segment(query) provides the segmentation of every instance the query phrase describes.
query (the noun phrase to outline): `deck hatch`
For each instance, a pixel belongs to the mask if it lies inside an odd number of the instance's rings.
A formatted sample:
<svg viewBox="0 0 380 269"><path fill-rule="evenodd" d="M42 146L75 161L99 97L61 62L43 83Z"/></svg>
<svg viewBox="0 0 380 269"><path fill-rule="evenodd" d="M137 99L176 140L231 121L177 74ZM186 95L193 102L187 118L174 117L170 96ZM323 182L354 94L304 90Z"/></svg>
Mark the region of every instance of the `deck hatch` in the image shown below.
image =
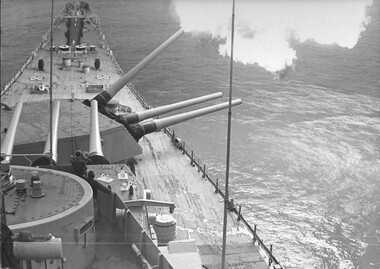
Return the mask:
<svg viewBox="0 0 380 269"><path fill-rule="evenodd" d="M104 89L104 85L100 84L96 85L97 84L91 84L93 85L88 85L86 91L89 93L98 93L103 91Z"/></svg>

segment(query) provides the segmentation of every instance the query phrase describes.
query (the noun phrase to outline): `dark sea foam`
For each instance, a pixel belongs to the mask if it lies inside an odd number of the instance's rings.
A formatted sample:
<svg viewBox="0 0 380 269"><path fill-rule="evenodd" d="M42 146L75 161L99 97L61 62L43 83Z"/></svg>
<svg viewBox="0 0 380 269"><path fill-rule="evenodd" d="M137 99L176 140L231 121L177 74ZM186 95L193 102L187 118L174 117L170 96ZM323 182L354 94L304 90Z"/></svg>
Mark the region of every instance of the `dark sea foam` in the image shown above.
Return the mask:
<svg viewBox="0 0 380 269"><path fill-rule="evenodd" d="M332 46L319 45L311 41L301 44L294 42L297 52L296 67L282 80L274 80L271 74L255 66L246 66L237 63L234 67L234 96L243 98L243 105L233 109L231 180L231 193L242 206L242 211L252 224L257 224L259 233L267 244L273 244L274 253L285 268L380 268L380 162L379 158L380 130L380 95L379 91L380 67L380 48L379 1L375 1L374 5L367 10L372 20L356 46L350 50ZM205 35L197 36L186 34L132 81L153 107L222 90L227 101L228 87L229 59L218 55L218 42ZM99 15L103 30L115 56L124 70L128 70L179 28L179 22L171 2L167 0L123 1L119 0L105 1L90 1L91 8ZM1 42L2 46L1 81L2 87L25 61L49 26L50 3L46 1L4 0L2 4ZM208 165L208 170L215 178L224 179L226 147L227 113L221 112L174 126L176 132ZM56 10L61 9L66 1L55 1Z"/></svg>

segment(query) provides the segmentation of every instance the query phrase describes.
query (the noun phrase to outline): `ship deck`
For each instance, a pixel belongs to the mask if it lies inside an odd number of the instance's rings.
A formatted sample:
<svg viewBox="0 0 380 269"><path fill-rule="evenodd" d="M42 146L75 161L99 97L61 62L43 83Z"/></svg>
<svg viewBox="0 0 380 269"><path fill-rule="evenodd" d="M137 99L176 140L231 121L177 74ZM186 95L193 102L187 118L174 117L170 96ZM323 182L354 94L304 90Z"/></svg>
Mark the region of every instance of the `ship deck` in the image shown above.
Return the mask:
<svg viewBox="0 0 380 269"><path fill-rule="evenodd" d="M140 143L144 150L142 156L138 157L137 170L137 177L143 179L144 184L153 190L154 199L172 201L176 206L173 216L177 219L177 239L195 239L200 253L203 265L209 268L221 268L223 208L224 204L223 199L215 192L215 188L205 180L195 167L190 165L190 161L170 140L162 131L144 138ZM268 268L257 248L253 243L248 231L233 213L228 213L227 245L226 250L226 262L230 268Z"/></svg>
<svg viewBox="0 0 380 269"><path fill-rule="evenodd" d="M205 180L195 167L190 165L190 160L173 144L168 136L162 130L148 135L142 138L139 142L143 154L136 156L136 177L143 183L144 187L151 190L154 199L172 202L177 206L172 216L177 219L177 240L186 239L195 239L203 266L210 269L221 267L223 211L224 203L222 197L214 193L214 187ZM86 46L95 45L95 51L84 54L67 54L54 52L53 57L53 99L92 99L97 93L87 92L88 86L93 85L101 85L106 88L120 77L120 70L107 45L102 39L103 34L91 23L85 23L86 29L80 42ZM1 102L11 107L15 105L17 101L31 102L49 99L49 95L32 93L34 87L42 84L49 85L50 60L49 47L47 41L51 37L45 36L41 47L22 73L1 97ZM226 262L230 268L268 268L257 246L253 243L251 235L241 222L237 221L236 216L229 211L227 233ZM131 107L135 111L140 111L144 108L129 86L125 86L114 98L121 104ZM64 18L54 30L54 45L57 48L68 43L65 35L67 28ZM104 252L113 251L114 246L104 245L104 238L99 241L99 247L105 248ZM99 231L107 232L107 224L101 219ZM71 58L71 67L63 67L63 58ZM94 65L95 59L100 59L101 66L99 70L95 70ZM40 71L37 67L40 59L44 60L44 70ZM89 73L84 73L82 68L83 64L87 64L91 67ZM167 208L158 210L148 209L149 212L168 212ZM37 130L39 125L31 122ZM16 135L16 145L20 142ZM7 127L1 122L1 128ZM158 44L152 44L152 49ZM118 268L115 264L112 268Z"/></svg>

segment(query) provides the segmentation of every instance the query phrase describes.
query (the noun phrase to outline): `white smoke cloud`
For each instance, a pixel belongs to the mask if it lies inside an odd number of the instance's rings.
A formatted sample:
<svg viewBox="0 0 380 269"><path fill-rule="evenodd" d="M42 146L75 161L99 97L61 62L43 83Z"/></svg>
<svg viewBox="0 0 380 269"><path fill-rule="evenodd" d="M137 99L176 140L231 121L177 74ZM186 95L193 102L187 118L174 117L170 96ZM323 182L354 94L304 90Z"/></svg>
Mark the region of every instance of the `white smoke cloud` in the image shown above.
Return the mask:
<svg viewBox="0 0 380 269"><path fill-rule="evenodd" d="M292 65L297 58L295 50L290 46L289 39L294 38L300 42L308 40L313 40L321 44L329 45L333 44L350 49L355 46L370 19L365 13L365 7L372 4L372 0L262 0L258 1L248 0L236 0L235 9L235 26L234 59L245 64L257 64L270 72L280 71ZM219 48L219 53L225 56L230 54L230 47L232 0L175 0L174 4L183 29L188 32L206 32L211 34L213 38L218 38L225 41Z"/></svg>

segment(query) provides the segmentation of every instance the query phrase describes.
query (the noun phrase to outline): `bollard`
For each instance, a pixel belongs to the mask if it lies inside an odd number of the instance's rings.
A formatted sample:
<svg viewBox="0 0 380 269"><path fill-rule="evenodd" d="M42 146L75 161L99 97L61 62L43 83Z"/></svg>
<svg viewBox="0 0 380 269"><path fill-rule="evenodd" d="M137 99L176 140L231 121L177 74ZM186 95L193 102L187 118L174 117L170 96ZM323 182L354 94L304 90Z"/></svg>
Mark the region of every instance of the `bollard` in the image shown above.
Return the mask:
<svg viewBox="0 0 380 269"><path fill-rule="evenodd" d="M191 160L190 165L193 166L194 166L194 162L193 153L193 149L191 152Z"/></svg>
<svg viewBox="0 0 380 269"><path fill-rule="evenodd" d="M30 185L32 188L35 181L40 181L40 179L38 175L38 171L32 171L31 173L32 175L30 181Z"/></svg>
<svg viewBox="0 0 380 269"><path fill-rule="evenodd" d="M215 193L218 193L218 185L219 179L216 179Z"/></svg>
<svg viewBox="0 0 380 269"><path fill-rule="evenodd" d="M206 164L204 164L203 169L203 173L202 177L205 178L206 174Z"/></svg>
<svg viewBox="0 0 380 269"><path fill-rule="evenodd" d="M174 142L175 136L175 131L173 130L172 134L171 141Z"/></svg>

